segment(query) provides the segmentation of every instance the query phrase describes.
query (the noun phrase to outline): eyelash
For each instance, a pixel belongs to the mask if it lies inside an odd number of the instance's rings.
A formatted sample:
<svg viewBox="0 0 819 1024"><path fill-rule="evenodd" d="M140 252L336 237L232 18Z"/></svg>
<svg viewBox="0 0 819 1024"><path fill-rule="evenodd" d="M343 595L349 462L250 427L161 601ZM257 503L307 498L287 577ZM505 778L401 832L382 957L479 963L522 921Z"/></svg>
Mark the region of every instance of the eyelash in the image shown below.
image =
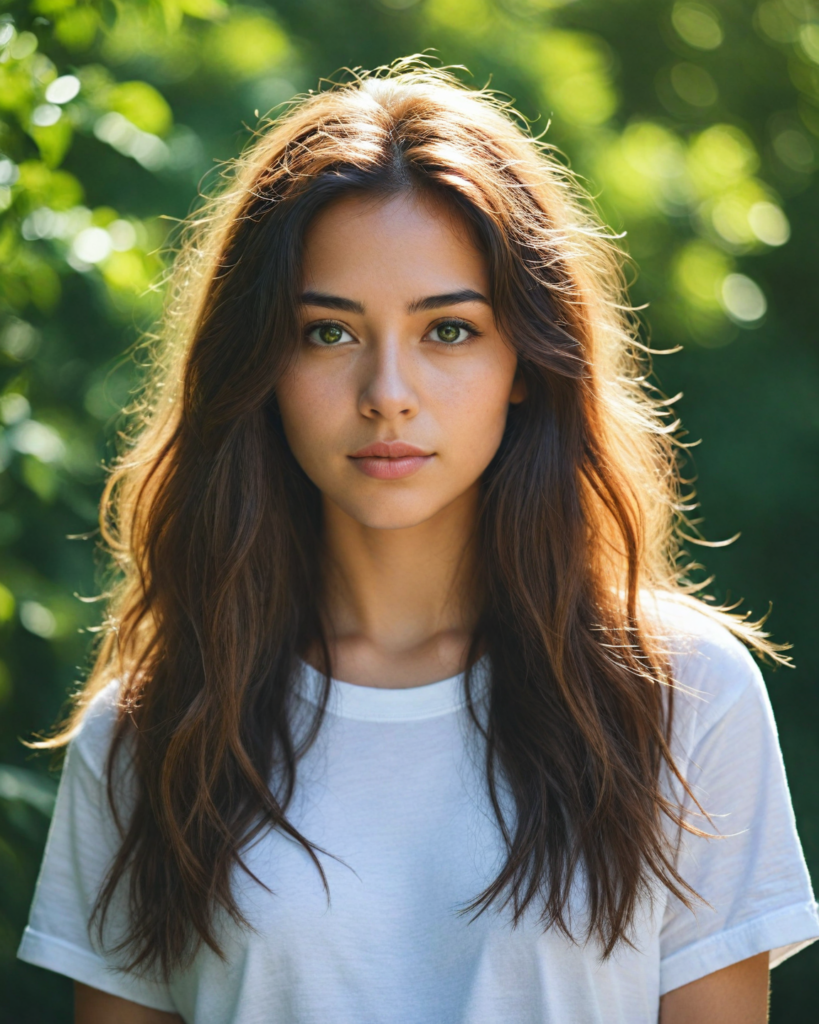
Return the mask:
<svg viewBox="0 0 819 1024"><path fill-rule="evenodd" d="M334 345L322 344L319 342L311 342L310 335L319 328L329 326L336 327L348 334L352 335L352 332L345 327L341 322L328 319L311 323L305 328L304 333L305 341L313 344L317 347L334 348Z"/></svg>
<svg viewBox="0 0 819 1024"><path fill-rule="evenodd" d="M459 348L467 345L476 338L482 335L482 332L468 322L455 317L448 317L439 321L431 326L425 337L441 326L448 325L453 325L467 332L469 336L464 340L456 343L433 340L433 343L440 347L450 349Z"/></svg>
<svg viewBox="0 0 819 1024"><path fill-rule="evenodd" d="M432 343L442 348L452 349L462 347L470 343L474 338L482 336L483 332L464 320L454 317L449 317L441 320L432 325L424 336L425 338L440 326L451 324L467 332L469 337L462 341L454 343L432 340ZM347 333L352 334L343 324L338 321L328 319L315 322L309 325L305 330L305 339L309 342L311 333L317 329L326 326L334 326ZM324 345L314 342L319 347L330 348L334 345Z"/></svg>

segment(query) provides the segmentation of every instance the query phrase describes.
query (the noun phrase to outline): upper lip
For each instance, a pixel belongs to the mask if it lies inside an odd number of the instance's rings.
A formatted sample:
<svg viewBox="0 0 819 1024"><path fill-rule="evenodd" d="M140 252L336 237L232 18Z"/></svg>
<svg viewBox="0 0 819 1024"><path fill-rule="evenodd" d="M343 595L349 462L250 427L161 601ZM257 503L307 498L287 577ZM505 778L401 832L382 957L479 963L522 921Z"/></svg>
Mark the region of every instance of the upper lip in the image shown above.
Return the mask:
<svg viewBox="0 0 819 1024"><path fill-rule="evenodd" d="M431 453L411 444L397 440L387 442L381 441L365 446L352 454L350 458L365 458L369 457L384 458L395 458L429 456Z"/></svg>

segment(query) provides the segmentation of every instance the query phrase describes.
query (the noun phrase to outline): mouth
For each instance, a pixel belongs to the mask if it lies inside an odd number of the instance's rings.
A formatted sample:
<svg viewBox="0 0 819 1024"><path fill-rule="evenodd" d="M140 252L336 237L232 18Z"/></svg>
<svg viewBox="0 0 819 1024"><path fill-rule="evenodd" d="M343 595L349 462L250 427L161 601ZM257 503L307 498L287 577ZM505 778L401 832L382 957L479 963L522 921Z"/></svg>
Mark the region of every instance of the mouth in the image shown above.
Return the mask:
<svg viewBox="0 0 819 1024"><path fill-rule="evenodd" d="M384 480L402 479L415 473L434 458L435 453L427 452L416 446L399 441L377 442L362 448L349 457L352 462L359 471L372 478Z"/></svg>

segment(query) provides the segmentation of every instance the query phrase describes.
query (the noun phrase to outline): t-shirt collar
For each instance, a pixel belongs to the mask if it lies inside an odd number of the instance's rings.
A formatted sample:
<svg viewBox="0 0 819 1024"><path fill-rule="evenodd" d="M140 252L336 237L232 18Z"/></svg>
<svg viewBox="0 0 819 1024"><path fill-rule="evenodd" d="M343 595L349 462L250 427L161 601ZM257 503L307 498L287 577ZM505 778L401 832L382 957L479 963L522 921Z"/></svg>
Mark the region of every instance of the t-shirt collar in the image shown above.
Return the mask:
<svg viewBox="0 0 819 1024"><path fill-rule="evenodd" d="M464 672L442 680L414 687L392 688L358 685L332 678L327 711L340 717L377 722L417 721L449 714L465 706ZM300 675L297 692L306 700L318 705L322 693L323 677L316 669L299 658ZM483 656L473 668L473 676L476 684L485 679L489 661Z"/></svg>

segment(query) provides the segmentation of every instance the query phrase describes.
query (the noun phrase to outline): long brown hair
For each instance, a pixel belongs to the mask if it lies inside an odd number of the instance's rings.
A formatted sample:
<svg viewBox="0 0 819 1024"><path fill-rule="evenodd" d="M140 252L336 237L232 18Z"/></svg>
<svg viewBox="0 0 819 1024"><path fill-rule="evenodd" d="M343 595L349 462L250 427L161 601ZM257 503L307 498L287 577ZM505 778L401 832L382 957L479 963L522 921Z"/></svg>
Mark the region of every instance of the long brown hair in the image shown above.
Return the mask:
<svg viewBox="0 0 819 1024"><path fill-rule="evenodd" d="M95 910L99 927L119 885L129 893L130 930L123 944L130 968L172 970L185 963L202 942L219 951L213 916L218 908L244 923L230 883L247 843L265 829L283 829L320 864L315 847L286 818L300 755L320 725L321 709L305 742L297 742L287 708L298 655L319 648L332 672L321 624L321 497L291 455L277 414L276 389L300 340L296 312L303 233L317 211L342 195L426 190L449 203L469 222L488 263L496 322L517 353L528 397L511 411L499 451L485 474L479 523L485 600L469 663L486 651L493 679L484 730L488 787L507 847L506 865L470 907L508 906L516 921L531 904L543 922L569 934L567 902L572 881L582 869L588 901L588 930L606 954L628 936L638 902L658 880L685 901L692 893L674 867L674 829L694 827L660 787L664 766L676 773L669 748L671 665L639 602L643 590L688 591L678 572L679 479L667 407L645 384L645 358L624 299L620 254L563 164L490 93L466 89L447 72L405 62L307 96L262 125L216 195L189 219L170 280L168 305L153 350L153 375L133 420L132 440L114 465L102 500L101 527L118 574L92 672L69 723L50 745L65 744L80 725L89 700L114 677L120 680L119 715L108 765L112 808L114 760L127 743L137 800ZM757 627L724 614L722 619L754 646L772 651ZM501 814L500 780L513 796L514 819Z"/></svg>

